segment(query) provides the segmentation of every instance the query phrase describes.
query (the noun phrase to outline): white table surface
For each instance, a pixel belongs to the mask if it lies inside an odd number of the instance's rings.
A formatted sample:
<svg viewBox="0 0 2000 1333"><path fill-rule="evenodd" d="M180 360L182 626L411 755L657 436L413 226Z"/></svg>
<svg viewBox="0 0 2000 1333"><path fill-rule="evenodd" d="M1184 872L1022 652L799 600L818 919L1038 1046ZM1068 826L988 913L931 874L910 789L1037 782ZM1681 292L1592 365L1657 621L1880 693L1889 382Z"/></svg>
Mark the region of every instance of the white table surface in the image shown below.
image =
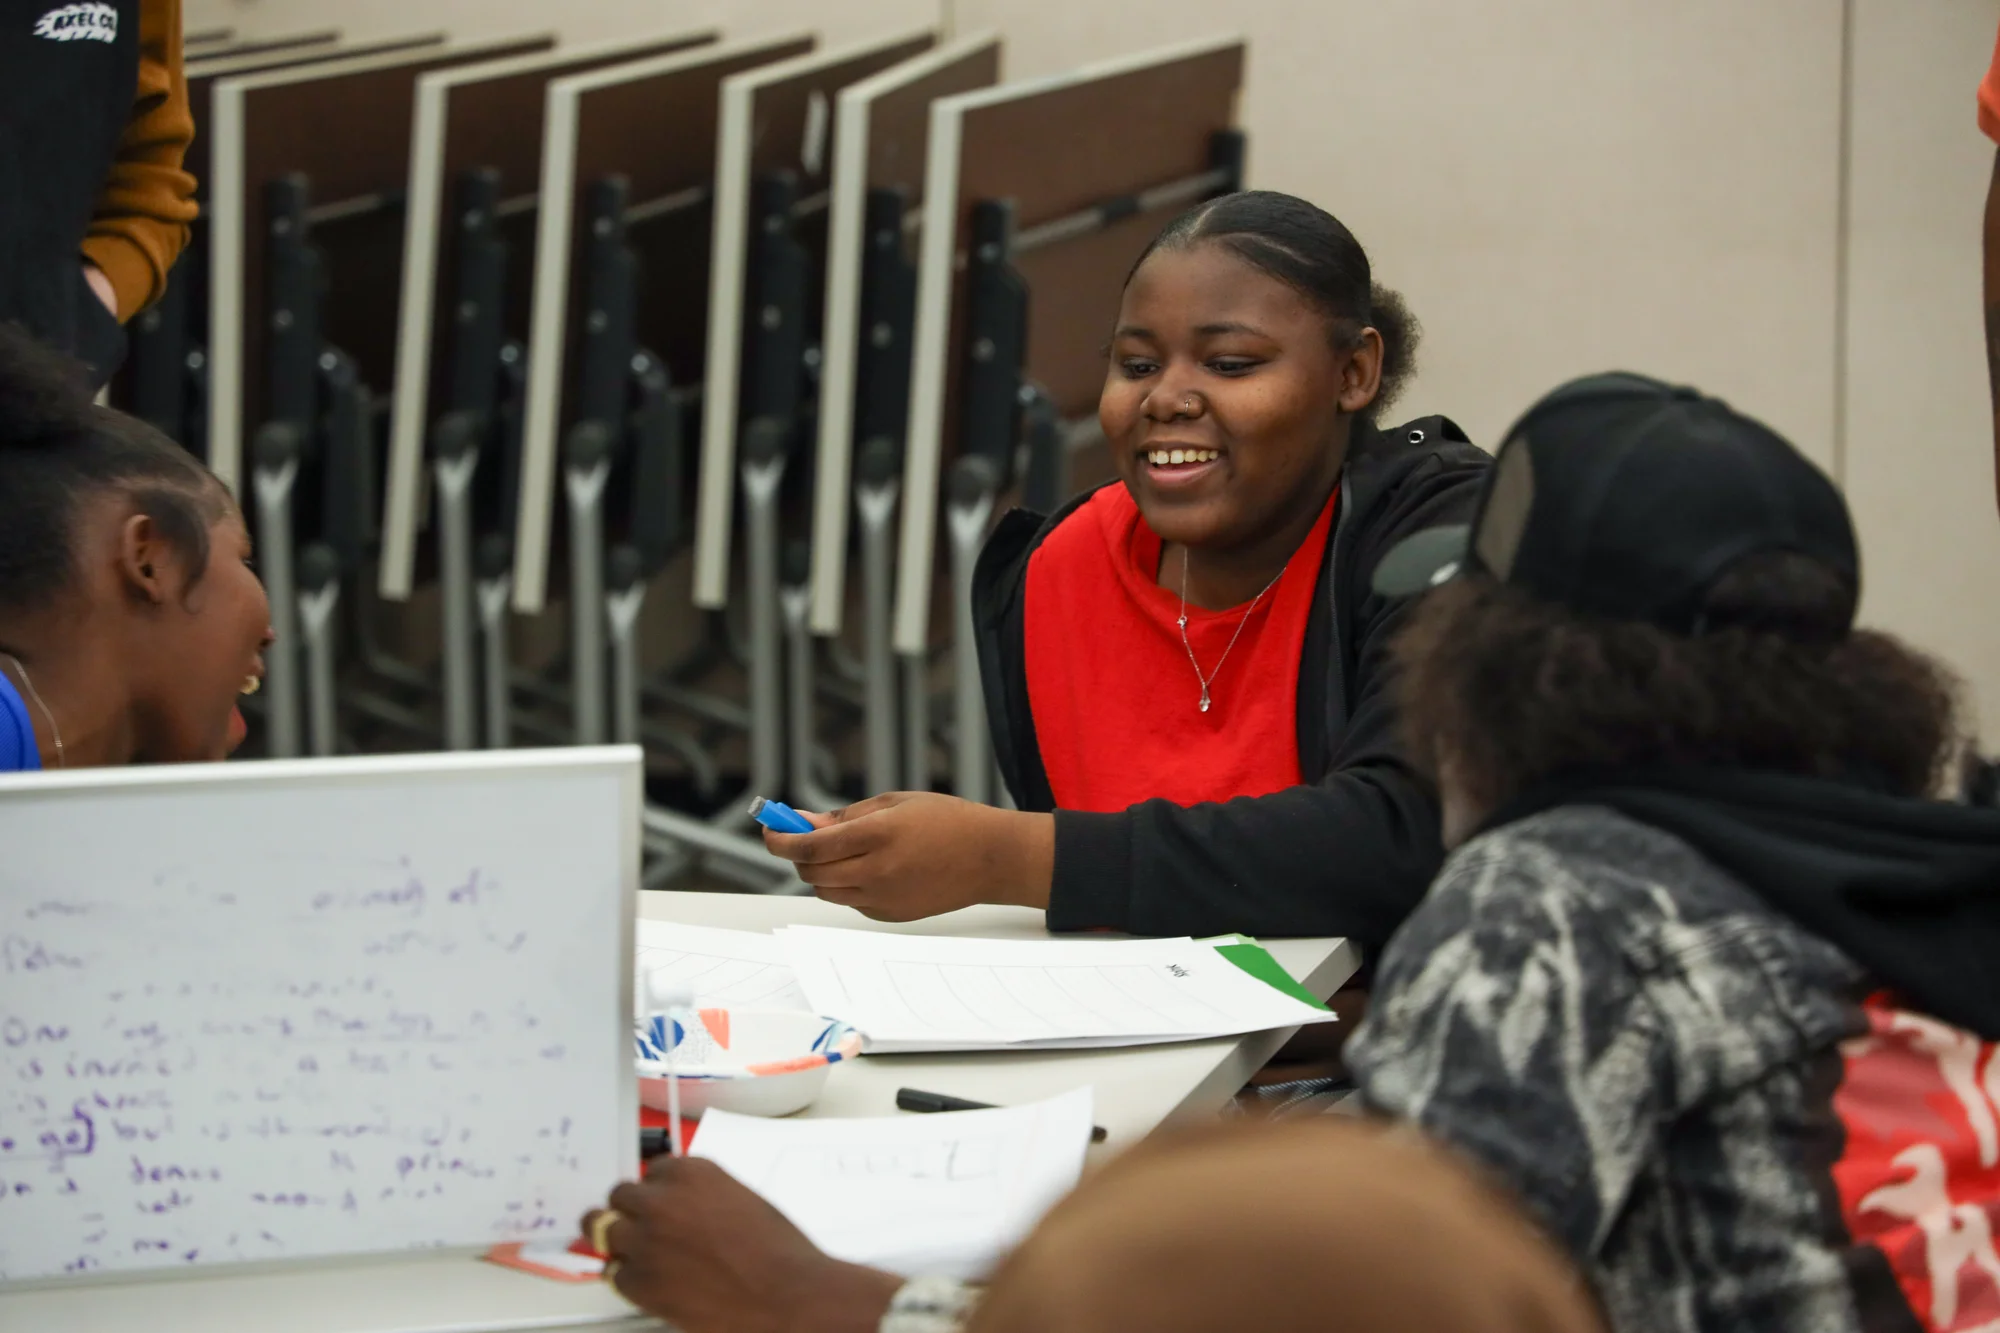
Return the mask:
<svg viewBox="0 0 2000 1333"><path fill-rule="evenodd" d="M456 1253L341 1261L269 1271L0 1292L0 1330L46 1333L463 1333L524 1329L589 1331L657 1329L601 1284L562 1284L511 1271ZM893 1115L896 1088L907 1086L1001 1104L1031 1101L1089 1084L1108 1140L1090 1151L1094 1162L1129 1146L1164 1122L1212 1116L1290 1036L1290 1029L1229 1038L1121 1049L1029 1053L871 1056L837 1067L808 1116ZM853 911L809 898L671 892L641 894L641 917L753 930L794 923L994 938L1046 938L1042 912L1019 908L977 907L920 922L894 925L870 922ZM1273 957L1314 994L1331 996L1358 968L1359 954L1345 939L1265 940Z"/></svg>

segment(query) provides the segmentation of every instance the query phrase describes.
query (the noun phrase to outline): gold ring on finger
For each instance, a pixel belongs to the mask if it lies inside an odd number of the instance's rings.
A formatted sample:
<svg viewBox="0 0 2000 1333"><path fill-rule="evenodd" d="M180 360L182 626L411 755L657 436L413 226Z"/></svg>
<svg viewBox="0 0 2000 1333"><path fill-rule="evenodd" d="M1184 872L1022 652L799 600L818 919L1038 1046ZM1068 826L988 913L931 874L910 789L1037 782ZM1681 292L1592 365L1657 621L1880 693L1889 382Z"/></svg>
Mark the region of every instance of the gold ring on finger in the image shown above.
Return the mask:
<svg viewBox="0 0 2000 1333"><path fill-rule="evenodd" d="M612 1209L607 1209L600 1212L592 1224L589 1237L593 1249L600 1255L609 1255L608 1235L612 1227L618 1222L624 1220L622 1214Z"/></svg>

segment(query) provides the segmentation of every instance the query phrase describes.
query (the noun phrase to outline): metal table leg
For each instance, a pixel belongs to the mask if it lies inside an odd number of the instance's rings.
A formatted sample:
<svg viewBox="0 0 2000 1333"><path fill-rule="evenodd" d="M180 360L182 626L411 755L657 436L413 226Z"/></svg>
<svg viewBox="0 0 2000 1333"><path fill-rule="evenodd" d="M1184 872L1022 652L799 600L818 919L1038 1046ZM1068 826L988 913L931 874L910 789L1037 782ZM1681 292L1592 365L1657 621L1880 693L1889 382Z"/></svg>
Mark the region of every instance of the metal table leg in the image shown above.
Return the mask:
<svg viewBox="0 0 2000 1333"><path fill-rule="evenodd" d="M789 793L794 801L813 811L832 811L846 804L845 798L821 786L813 772L813 758L816 747L814 724L816 718L814 640L809 623L810 585L802 579L782 589L787 653L790 773Z"/></svg>
<svg viewBox="0 0 2000 1333"><path fill-rule="evenodd" d="M993 770L972 612L973 575L979 551L992 518L997 475L989 461L975 456L961 459L954 469L952 493L947 509L947 525L952 554L953 576L954 792L969 801L988 802Z"/></svg>
<svg viewBox="0 0 2000 1333"><path fill-rule="evenodd" d="M611 442L609 431L588 422L573 431L567 443L566 490L569 510L571 653L576 744L602 744L606 733L606 698L603 500L610 473Z"/></svg>
<svg viewBox="0 0 2000 1333"><path fill-rule="evenodd" d="M302 439L296 430L279 422L258 433L253 487L258 519L257 540L276 642L267 657L264 708L268 731L267 751L275 759L301 755L301 656L291 517L292 498L299 471Z"/></svg>
<svg viewBox="0 0 2000 1333"><path fill-rule="evenodd" d="M492 750L511 747L511 703L508 611L512 580L508 573L499 577L482 579L478 586L478 596L483 662L483 686L486 746Z"/></svg>
<svg viewBox="0 0 2000 1333"><path fill-rule="evenodd" d="M611 687L614 741L623 744L641 744L641 704L643 684L640 676L637 625L646 594L646 583L635 567L613 570L614 590L605 599L605 616L609 631L611 667Z"/></svg>
<svg viewBox="0 0 2000 1333"><path fill-rule="evenodd" d="M932 789L930 667L927 654L901 655L901 679L903 712L904 784L907 790L924 791Z"/></svg>
<svg viewBox="0 0 2000 1333"><path fill-rule="evenodd" d="M893 522L900 486L893 479L886 484L857 487L856 505L862 537L864 606L865 720L867 780L870 793L892 791L903 785L898 778L898 676L893 645L894 549L896 537Z"/></svg>
<svg viewBox="0 0 2000 1333"><path fill-rule="evenodd" d="M748 575L746 582L751 628L749 651L750 749L750 790L760 795L781 789L784 782L783 653L780 596L778 500L786 464L782 450L753 436L746 444L740 475L746 499Z"/></svg>
<svg viewBox="0 0 2000 1333"><path fill-rule="evenodd" d="M329 757L338 751L336 646L337 612L340 599L339 562L328 547L316 545L307 550L301 560L301 591L299 597L299 627L306 664L306 692L309 751L315 757Z"/></svg>
<svg viewBox="0 0 2000 1333"><path fill-rule="evenodd" d="M451 750L469 750L478 746L477 721L479 704L477 679L478 633L475 624L475 602L471 489L479 458L475 441L468 439L447 449L442 444L433 465L439 520L444 746Z"/></svg>

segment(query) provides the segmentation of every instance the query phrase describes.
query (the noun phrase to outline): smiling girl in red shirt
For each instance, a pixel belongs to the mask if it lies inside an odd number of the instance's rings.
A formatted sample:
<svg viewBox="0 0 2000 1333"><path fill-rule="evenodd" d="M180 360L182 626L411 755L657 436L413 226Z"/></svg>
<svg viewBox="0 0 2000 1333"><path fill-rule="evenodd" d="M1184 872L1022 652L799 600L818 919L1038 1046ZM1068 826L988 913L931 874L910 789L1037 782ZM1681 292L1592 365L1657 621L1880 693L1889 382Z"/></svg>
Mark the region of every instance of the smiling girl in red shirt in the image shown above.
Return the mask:
<svg viewBox="0 0 2000 1333"><path fill-rule="evenodd" d="M1399 754L1385 648L1404 612L1369 591L1373 564L1404 532L1466 519L1488 459L1442 416L1381 430L1374 420L1410 372L1417 330L1398 296L1375 285L1364 249L1335 217L1291 195L1249 191L1201 205L1168 225L1131 270L1114 328L1099 418L1120 478L1048 517L1011 513L988 540L975 581L974 614L997 760L1019 810L1000 810L930 793L891 793L821 817L814 833L765 837L822 896L882 919L910 919L984 901L1045 907L1053 929L1110 928L1143 934L1347 935L1368 949L1382 944L1419 898L1440 859L1434 794Z"/></svg>

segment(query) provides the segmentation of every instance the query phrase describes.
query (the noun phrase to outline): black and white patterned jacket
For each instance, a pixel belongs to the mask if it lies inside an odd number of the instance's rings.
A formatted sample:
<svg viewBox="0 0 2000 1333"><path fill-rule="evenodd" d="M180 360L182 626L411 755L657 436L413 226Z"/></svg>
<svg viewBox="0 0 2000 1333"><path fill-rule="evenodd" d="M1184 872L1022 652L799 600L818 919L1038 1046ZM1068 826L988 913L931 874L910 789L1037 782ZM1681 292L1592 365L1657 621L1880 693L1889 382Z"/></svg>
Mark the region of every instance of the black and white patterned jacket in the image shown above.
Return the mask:
<svg viewBox="0 0 2000 1333"><path fill-rule="evenodd" d="M1461 847L1383 956L1367 1019L1346 1053L1368 1108L1418 1124L1497 1174L1585 1268L1618 1332L2000 1331L2000 1053L1970 1034L1902 1008L1843 953L1782 916L1679 839L1601 807L1568 805L1489 832Z"/></svg>

